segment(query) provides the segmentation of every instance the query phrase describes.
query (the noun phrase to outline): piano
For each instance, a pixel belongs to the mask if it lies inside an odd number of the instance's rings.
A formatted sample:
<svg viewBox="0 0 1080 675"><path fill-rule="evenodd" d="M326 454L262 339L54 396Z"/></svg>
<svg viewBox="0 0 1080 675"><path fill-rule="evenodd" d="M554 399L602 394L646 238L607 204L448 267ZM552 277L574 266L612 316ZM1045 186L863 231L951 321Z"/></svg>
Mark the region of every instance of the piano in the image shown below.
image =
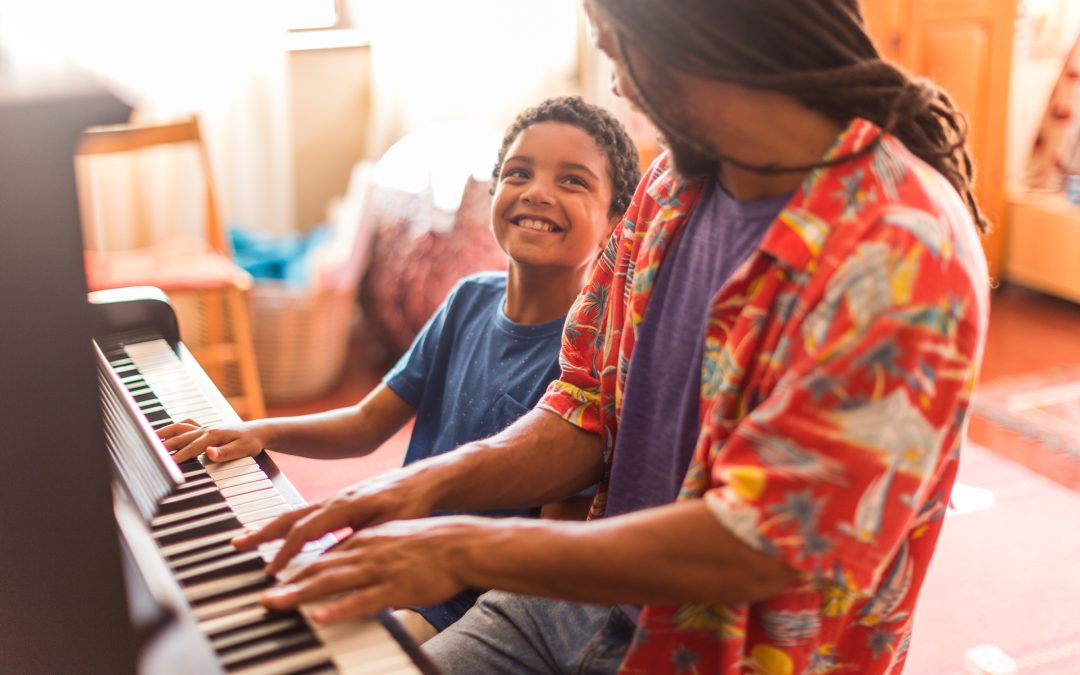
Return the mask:
<svg viewBox="0 0 1080 675"><path fill-rule="evenodd" d="M359 673L386 674L434 672L431 666L389 615L325 626L308 621L305 608L294 612L267 612L259 602L261 594L275 582L263 569L280 544L269 544L254 552L238 553L228 541L248 527L258 527L305 502L266 455L216 464L202 458L176 466L155 434L157 429L188 418L205 425L240 421L180 340L176 320L165 296L155 288L138 288L95 292L90 295L96 326L94 344L106 437L114 478L114 506L126 553L148 594L150 610L140 613L141 632L175 622L189 651L193 642L214 655L194 673L215 665L225 672L247 675L281 673ZM172 658L153 648L140 656L148 670L170 672ZM335 540L331 536L309 544L295 563L310 561ZM162 670L149 661L161 658Z"/></svg>
<svg viewBox="0 0 1080 675"><path fill-rule="evenodd" d="M125 121L129 107L62 60L35 63L6 47L0 36L0 384L0 548L0 672L35 673L431 673L436 672L389 615L322 627L309 621L305 610L268 614L256 599L273 581L261 570L272 548L242 555L227 543L238 528L256 525L302 503L301 497L267 457L217 464L193 461L177 467L153 432L171 420L191 418L206 424L237 418L181 342L172 310L159 292L146 289L108 292L87 298L72 156L79 133L87 126ZM332 539L310 543L303 555L316 556Z"/></svg>

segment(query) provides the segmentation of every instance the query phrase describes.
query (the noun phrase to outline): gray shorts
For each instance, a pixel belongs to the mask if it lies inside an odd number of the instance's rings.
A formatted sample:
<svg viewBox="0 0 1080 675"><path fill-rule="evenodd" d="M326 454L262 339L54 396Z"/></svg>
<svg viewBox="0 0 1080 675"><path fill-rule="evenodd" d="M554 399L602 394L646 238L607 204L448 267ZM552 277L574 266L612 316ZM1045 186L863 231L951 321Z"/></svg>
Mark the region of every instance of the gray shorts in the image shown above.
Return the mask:
<svg viewBox="0 0 1080 675"><path fill-rule="evenodd" d="M552 673L582 675L606 675L617 671L628 649L636 626L620 608L608 605L591 605L491 591L481 596L477 603L458 621L423 645L422 649L445 675L514 674Z"/></svg>

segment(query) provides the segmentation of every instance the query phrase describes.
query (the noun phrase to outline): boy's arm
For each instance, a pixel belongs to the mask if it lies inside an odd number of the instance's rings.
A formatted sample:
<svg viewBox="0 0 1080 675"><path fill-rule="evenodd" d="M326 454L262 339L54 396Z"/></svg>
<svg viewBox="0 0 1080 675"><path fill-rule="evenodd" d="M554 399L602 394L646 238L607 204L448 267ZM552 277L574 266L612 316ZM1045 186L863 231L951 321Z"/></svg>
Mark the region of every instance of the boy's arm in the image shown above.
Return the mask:
<svg viewBox="0 0 1080 675"><path fill-rule="evenodd" d="M160 430L159 435L169 450L175 452L174 459L179 463L193 458L205 451L209 459L219 462L257 454L263 449L319 459L332 459L366 455L379 447L410 420L416 411L384 383L380 384L361 401L353 406L304 416L272 418L243 423L203 428L190 423L173 424Z"/></svg>
<svg viewBox="0 0 1080 675"><path fill-rule="evenodd" d="M545 519L558 520L586 520L595 497L591 495L576 495L564 500L546 504L541 508L540 517Z"/></svg>

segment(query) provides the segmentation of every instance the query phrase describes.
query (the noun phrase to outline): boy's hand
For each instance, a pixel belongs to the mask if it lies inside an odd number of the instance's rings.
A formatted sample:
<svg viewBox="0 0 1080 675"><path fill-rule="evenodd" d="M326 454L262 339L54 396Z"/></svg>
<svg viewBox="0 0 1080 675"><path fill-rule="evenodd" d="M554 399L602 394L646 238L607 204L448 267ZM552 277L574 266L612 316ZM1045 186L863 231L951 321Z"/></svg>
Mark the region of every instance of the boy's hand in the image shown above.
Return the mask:
<svg viewBox="0 0 1080 675"><path fill-rule="evenodd" d="M420 518L429 515L432 508L409 479L414 473L408 467L389 471L346 488L327 500L283 514L259 530L236 538L232 542L239 550L251 550L259 545L279 538L284 539L283 545L267 568L272 575L283 569L308 541L316 540L327 534L349 527L355 531L390 521Z"/></svg>
<svg viewBox="0 0 1080 675"><path fill-rule="evenodd" d="M158 435L168 450L173 454L173 458L178 464L196 457L205 451L210 461L221 462L256 455L264 449L264 443L253 424L247 423L209 427L201 427L191 419L183 422L170 425L158 430Z"/></svg>

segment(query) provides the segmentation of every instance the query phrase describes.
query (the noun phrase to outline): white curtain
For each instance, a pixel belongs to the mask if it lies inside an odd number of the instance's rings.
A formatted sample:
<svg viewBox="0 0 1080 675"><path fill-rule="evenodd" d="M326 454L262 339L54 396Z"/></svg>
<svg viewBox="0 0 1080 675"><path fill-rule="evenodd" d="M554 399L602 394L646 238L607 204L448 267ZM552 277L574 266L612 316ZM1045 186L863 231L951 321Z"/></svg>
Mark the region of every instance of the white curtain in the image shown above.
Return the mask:
<svg viewBox="0 0 1080 675"><path fill-rule="evenodd" d="M372 62L372 120L367 146L371 155L377 158L395 141L413 130L439 121L469 120L503 129L522 109L552 95L579 93L577 78L578 0L352 0L354 15L370 34Z"/></svg>
<svg viewBox="0 0 1080 675"><path fill-rule="evenodd" d="M281 234L293 228L294 192L291 131L289 118L285 14L280 0L75 0L51 2L32 0L0 0L0 22L8 35L16 35L40 48L63 52L80 65L102 77L146 119L168 119L193 113L198 114L210 157L223 221ZM203 223L191 222L190 211L200 212L187 201L183 181L177 181L175 194L155 193L151 199L154 233L198 234ZM138 233L122 218L109 219L108 248L119 248L143 244L148 233Z"/></svg>

